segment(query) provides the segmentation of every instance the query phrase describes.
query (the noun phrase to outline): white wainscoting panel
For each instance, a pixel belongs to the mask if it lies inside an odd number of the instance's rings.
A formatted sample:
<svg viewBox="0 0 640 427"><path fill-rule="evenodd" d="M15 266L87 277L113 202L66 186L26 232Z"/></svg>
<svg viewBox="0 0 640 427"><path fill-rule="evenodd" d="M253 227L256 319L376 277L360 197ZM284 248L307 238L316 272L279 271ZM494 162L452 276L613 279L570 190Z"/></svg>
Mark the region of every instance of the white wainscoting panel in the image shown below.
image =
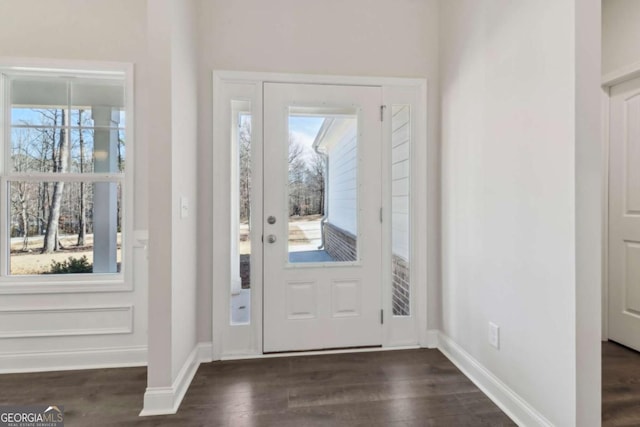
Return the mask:
<svg viewBox="0 0 640 427"><path fill-rule="evenodd" d="M61 308L44 308L4 309L0 310L0 338L44 337L57 336L91 335L122 334L133 333L133 305L127 305L123 306L104 306Z"/></svg>

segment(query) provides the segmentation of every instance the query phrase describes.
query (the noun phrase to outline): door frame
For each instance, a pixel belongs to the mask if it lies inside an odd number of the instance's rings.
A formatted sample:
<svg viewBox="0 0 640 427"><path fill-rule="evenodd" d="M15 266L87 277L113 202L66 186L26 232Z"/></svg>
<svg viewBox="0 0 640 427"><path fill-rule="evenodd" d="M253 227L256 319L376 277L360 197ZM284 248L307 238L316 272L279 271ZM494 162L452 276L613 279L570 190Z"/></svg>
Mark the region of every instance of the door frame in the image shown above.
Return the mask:
<svg viewBox="0 0 640 427"><path fill-rule="evenodd" d="M214 202L212 219L213 237L212 330L213 360L253 357L267 357L262 354L263 290L261 262L252 262L251 321L249 325L229 325L229 309L231 278L231 235L229 231L232 209L230 152L230 101L239 99L251 102L252 110L252 155L260 160L253 163L253 177L262 175L263 101L263 82L302 84L366 86L378 86L382 88L384 105L411 103L412 109L412 123L411 192L412 260L412 316L404 318L393 317L387 309L390 305L391 285L383 286L383 308L386 312L383 327L383 349L425 347L429 345L427 326L427 193L423 190L427 188L427 116L427 79L411 78L341 76L213 70L213 176L212 189ZM252 211L258 220L253 222L252 241L257 242L262 235L261 225L263 213L261 196L252 197ZM390 221L383 221L383 254L391 254ZM391 120L385 119L382 125L384 154L390 147ZM390 183L386 179L383 183L383 212L390 212ZM252 246L252 258L262 260L262 244ZM412 337L403 336L402 331L408 328ZM383 277L387 277L391 270L390 263ZM390 107L385 113L390 117Z"/></svg>
<svg viewBox="0 0 640 427"><path fill-rule="evenodd" d="M602 341L608 341L609 337L608 331L609 327L609 253L609 179L610 169L609 165L610 145L609 135L610 133L610 94L611 88L615 86L636 78L640 76L640 61L607 74L603 76L601 85L602 91L602 118L603 176L603 199L602 215L603 219L602 234Z"/></svg>

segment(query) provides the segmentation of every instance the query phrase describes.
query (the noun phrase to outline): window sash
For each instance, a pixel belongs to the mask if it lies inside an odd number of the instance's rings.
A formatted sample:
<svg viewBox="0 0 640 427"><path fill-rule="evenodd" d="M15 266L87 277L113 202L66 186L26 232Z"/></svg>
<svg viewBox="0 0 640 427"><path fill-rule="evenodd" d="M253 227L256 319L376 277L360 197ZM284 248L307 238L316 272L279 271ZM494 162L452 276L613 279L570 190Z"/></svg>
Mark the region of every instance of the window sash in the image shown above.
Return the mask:
<svg viewBox="0 0 640 427"><path fill-rule="evenodd" d="M15 67L0 69L0 226L3 230L2 235L8 234L10 214L9 185L13 182L82 182L89 183L108 182L120 184L121 192L121 219L122 223L121 252L121 267L119 272L113 273L62 274L44 275L9 275L10 238L0 238L0 294L60 293L69 292L115 292L132 290L133 240L133 220L129 211L132 207L133 173L129 169L122 172L97 173L93 172L78 173L72 172L13 172L11 153L11 130L19 128L50 128L74 130L116 130L124 132L127 143L127 160L133 166L133 139L131 133L133 122L133 102L131 98L133 81L131 65L124 65L117 67L113 64L106 64L119 69L99 71L90 70L25 68ZM120 109L125 112L126 121L115 126L94 125L82 126L68 122L63 126L42 126L18 123L11 124L12 105L9 87L12 79L25 77L42 78L61 78L61 76L74 76L67 80L68 94L67 111L76 110L77 106L71 105L70 89L71 81L79 81L85 78L87 82L117 81L123 85L124 104Z"/></svg>

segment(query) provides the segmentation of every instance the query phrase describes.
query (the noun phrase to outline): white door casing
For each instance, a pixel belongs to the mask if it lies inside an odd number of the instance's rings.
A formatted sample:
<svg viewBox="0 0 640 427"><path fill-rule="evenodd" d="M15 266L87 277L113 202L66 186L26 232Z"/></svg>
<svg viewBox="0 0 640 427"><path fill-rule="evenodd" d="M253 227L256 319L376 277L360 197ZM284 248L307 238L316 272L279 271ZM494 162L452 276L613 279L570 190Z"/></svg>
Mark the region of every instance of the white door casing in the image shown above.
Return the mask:
<svg viewBox="0 0 640 427"><path fill-rule="evenodd" d="M273 352L382 345L381 309L382 305L381 278L382 245L381 241L382 231L379 211L382 205L381 186L381 132L380 109L382 92L381 87L264 83L264 219L263 223L264 243L264 335L263 346L264 352ZM294 264L288 262L288 120L290 107L355 108L358 114L357 136L357 226L358 260L353 262ZM270 215L276 218L275 224L269 224L266 220ZM275 242L269 242L268 236L275 236Z"/></svg>
<svg viewBox="0 0 640 427"><path fill-rule="evenodd" d="M608 334L610 339L640 351L640 77L610 88L609 173L609 263L608 267L609 295L609 329Z"/></svg>

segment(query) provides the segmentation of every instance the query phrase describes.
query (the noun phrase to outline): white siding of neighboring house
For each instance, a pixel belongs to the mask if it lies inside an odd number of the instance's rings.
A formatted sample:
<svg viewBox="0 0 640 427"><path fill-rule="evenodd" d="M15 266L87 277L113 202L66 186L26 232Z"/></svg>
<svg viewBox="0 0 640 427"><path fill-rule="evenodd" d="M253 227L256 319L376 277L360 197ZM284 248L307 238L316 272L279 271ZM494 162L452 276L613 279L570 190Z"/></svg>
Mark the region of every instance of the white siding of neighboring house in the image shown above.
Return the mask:
<svg viewBox="0 0 640 427"><path fill-rule="evenodd" d="M330 150L328 154L329 159L328 176L328 222L352 234L357 235L357 129L354 121L354 126L350 126L348 130Z"/></svg>
<svg viewBox="0 0 640 427"><path fill-rule="evenodd" d="M392 224L392 254L399 256L405 260L409 261L409 192L410 184L409 179L410 165L410 125L409 121L410 115L409 106L394 106L392 110Z"/></svg>

